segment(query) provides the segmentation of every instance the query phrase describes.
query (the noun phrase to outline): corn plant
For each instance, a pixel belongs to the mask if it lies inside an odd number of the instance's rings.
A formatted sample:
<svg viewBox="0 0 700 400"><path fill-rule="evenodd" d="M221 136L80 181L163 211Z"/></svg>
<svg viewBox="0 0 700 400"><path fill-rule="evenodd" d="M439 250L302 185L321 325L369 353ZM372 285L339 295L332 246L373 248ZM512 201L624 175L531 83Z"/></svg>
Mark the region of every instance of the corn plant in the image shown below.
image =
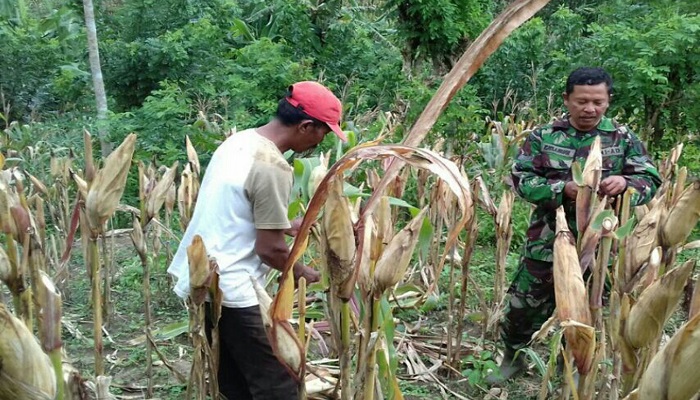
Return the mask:
<svg viewBox="0 0 700 400"><path fill-rule="evenodd" d="M147 395L150 399L153 395L152 351L155 346L152 336L152 317L150 275L151 267L149 262L148 237L153 236L151 260L157 256L159 252L156 246L159 241L158 229L148 230L152 221L155 225L159 224L160 210L166 202L168 195L172 196L175 185L174 180L178 165L177 161L171 168L166 168L160 179L157 179L155 168L150 164L148 168L140 161L139 166L139 190L140 212L138 217L134 217L131 238L138 254L143 270L143 290L144 294L146 347L147 368L146 372L147 382ZM150 232L156 232L151 236Z"/></svg>
<svg viewBox="0 0 700 400"><path fill-rule="evenodd" d="M388 211L386 198L378 203L386 206L371 210L365 208L359 218L359 229L353 229L348 204L342 196L343 173L363 160L395 156L414 166L428 169L437 174L456 195L462 216L449 231L447 248L454 246L459 232L470 219L471 199L468 181L454 164L430 151L414 149L397 145L361 146L349 152L331 168L320 184L311 201L293 248L290 260L298 259L306 245L310 226L327 200L323 223L327 262L330 277L331 295L339 299L338 312L331 312L339 334L339 348L348 353L350 333L349 311L341 302L350 300L356 281L360 283L364 313L357 346L355 376L347 377L353 371L348 367L350 354L341 355L341 382L357 382L341 388L342 398L374 398L377 378L377 346L382 343L381 324L394 324L381 317L380 306L385 292L401 280L410 262L426 210L419 213L398 234L393 232L394 223ZM301 377L305 355L289 324L293 302L293 284L290 273L284 272L281 279L281 286L270 311L271 317L270 335L273 349L295 375ZM396 389L395 395L400 395L394 372L392 390ZM357 249L349 232L354 232L358 238ZM353 394L349 388L355 386L363 389ZM441 263L445 262L447 255L443 255Z"/></svg>
<svg viewBox="0 0 700 400"><path fill-rule="evenodd" d="M219 287L218 267L215 260L209 258L202 237L196 234L187 249L190 281L190 294L187 301L190 321L190 336L194 347L193 360L190 372L190 379L187 390L186 398L191 399L193 395L198 399L205 399L208 391L213 396L219 393L217 377L218 351L218 331L217 326L220 315L223 295ZM211 345L205 333L206 325L206 312L205 307L211 307L212 338ZM212 299L210 303L205 302L208 295Z"/></svg>
<svg viewBox="0 0 700 400"><path fill-rule="evenodd" d="M676 309L696 262L690 259L681 265L675 265L676 256L700 218L700 183L696 182L686 186L687 172L673 168L680 155L681 146L662 164L662 175L667 179L651 203L635 213L641 217L637 224L630 211L630 189L622 198L618 210L609 209L608 199L596 197L602 167L599 142L595 141L583 170L574 165L574 179L579 186L576 208L578 240L574 240L568 229L563 209L557 211L557 234L554 246L554 275L557 317L566 339L564 354L566 375L561 396L584 399L627 397L631 399L686 398L700 390L700 383L695 379L675 379L668 373L676 366L680 366L695 350L694 334L695 318L680 328L669 342L662 347L661 336L667 321ZM611 282L607 318L603 312L606 280ZM570 363L572 358L580 378L576 385ZM583 280L585 271L591 271L587 282ZM605 359L612 359L611 369L604 363ZM546 398L547 391L544 383L541 398Z"/></svg>
<svg viewBox="0 0 700 400"><path fill-rule="evenodd" d="M103 318L103 296L101 288L101 261L98 242L103 236L105 224L117 209L124 190L134 150L136 139L136 134L129 134L119 147L114 150L105 160L102 168L96 169L92 156L92 150L90 134L85 132L85 179L74 173L74 179L78 187L79 195L84 200L84 204L80 209L82 224L85 233L84 238L87 242L86 266L90 272L92 295L95 372L96 376L104 375L103 342L102 332Z"/></svg>

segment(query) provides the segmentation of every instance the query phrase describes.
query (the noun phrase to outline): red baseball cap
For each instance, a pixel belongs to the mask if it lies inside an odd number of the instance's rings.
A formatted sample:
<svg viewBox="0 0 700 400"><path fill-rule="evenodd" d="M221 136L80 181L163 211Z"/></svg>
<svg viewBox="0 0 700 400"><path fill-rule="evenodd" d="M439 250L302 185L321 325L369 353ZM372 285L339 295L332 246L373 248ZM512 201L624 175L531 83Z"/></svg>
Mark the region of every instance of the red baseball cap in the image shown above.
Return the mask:
<svg viewBox="0 0 700 400"><path fill-rule="evenodd" d="M327 124L330 128L343 142L347 142L347 137L339 125L342 115L342 106L340 100L326 87L314 81L304 81L293 84L289 88L290 95L285 98L291 105L298 108L311 117L323 122Z"/></svg>

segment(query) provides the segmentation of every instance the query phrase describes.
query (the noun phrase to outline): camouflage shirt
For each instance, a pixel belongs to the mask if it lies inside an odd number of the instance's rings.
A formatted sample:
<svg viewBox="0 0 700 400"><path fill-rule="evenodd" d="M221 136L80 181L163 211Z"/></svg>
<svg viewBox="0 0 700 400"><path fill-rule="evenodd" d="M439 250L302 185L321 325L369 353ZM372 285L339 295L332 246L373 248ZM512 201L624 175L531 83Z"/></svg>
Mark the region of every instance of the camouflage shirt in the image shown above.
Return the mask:
<svg viewBox="0 0 700 400"><path fill-rule="evenodd" d="M567 181L572 181L571 165L575 159L583 167L590 148L596 136L600 136L603 159L602 178L612 175L623 175L627 182L627 186L636 190L631 200L633 205L642 205L652 199L661 180L658 172L643 145L632 131L608 118L604 117L595 130L588 132L578 132L569 122L566 117L534 130L528 137L521 148L512 168L513 183L517 193L527 201L536 205L527 233L527 241L524 252L524 256L531 259L551 262L553 258L553 245L555 234L555 210L563 204L569 220L569 227L576 235L575 210L575 201L564 197L564 187Z"/></svg>

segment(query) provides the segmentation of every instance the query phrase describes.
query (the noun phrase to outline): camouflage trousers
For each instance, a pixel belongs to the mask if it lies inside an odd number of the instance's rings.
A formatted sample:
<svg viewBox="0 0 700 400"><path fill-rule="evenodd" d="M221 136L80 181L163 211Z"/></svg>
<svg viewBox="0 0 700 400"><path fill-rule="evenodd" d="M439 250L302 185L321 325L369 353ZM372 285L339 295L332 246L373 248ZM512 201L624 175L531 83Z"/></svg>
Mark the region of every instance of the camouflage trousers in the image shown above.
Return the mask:
<svg viewBox="0 0 700 400"><path fill-rule="evenodd" d="M553 272L553 263L526 258L522 258L515 276L508 291L509 296L500 325L500 336L507 349L514 351L526 346L532 336L548 319L552 314L555 308L555 302Z"/></svg>

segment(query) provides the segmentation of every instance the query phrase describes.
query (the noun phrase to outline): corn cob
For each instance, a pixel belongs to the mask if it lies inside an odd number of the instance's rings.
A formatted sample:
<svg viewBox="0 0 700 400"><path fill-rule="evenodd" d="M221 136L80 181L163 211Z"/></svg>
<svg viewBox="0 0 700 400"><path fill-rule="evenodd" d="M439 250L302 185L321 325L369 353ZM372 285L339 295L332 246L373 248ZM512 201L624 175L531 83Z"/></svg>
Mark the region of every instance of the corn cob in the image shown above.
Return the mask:
<svg viewBox="0 0 700 400"><path fill-rule="evenodd" d="M15 317L0 302L0 367L0 399L32 400L53 400L56 393L56 378L49 357L44 353L33 335L21 321Z"/></svg>
<svg viewBox="0 0 700 400"><path fill-rule="evenodd" d="M696 261L690 260L681 266L670 271L643 291L638 301L632 307L625 328L625 336L628 342L637 349L647 346L660 335L664 325L677 306L688 278Z"/></svg>
<svg viewBox="0 0 700 400"><path fill-rule="evenodd" d="M637 272L648 259L651 253L658 243L658 230L665 211L665 206L663 202L658 202L653 209L651 209L637 225L627 240L625 259L625 283L629 282L636 274Z"/></svg>
<svg viewBox="0 0 700 400"><path fill-rule="evenodd" d="M400 281L403 277L409 265L416 245L418 241L420 229L423 223L423 220L428 208L426 207L419 212L402 230L393 237L384 250L378 260L374 271L373 288L374 296L378 299L385 290L393 286Z"/></svg>
<svg viewBox="0 0 700 400"><path fill-rule="evenodd" d="M697 224L700 219L700 181L696 181L682 192L678 200L670 210L667 217L663 223L663 227L661 231L661 238L662 244L666 247L671 247L680 245L685 241Z"/></svg>
<svg viewBox="0 0 700 400"><path fill-rule="evenodd" d="M343 193L343 182L342 177L336 176L332 183L325 206L325 212L323 218L323 224L326 241L326 257L331 279L331 287L334 294L342 299L347 300L351 297L354 286L353 274L354 270L355 240L351 215L350 205Z"/></svg>
<svg viewBox="0 0 700 400"><path fill-rule="evenodd" d="M661 399L672 400L685 400L690 399L700 391L700 370L697 366L697 361L700 356L700 316L696 315L678 330L666 345L653 357L641 379L639 389L639 400L657 400Z"/></svg>
<svg viewBox="0 0 700 400"><path fill-rule="evenodd" d="M595 346L595 335L591 334L592 317L588 303L588 299L577 252L575 247L573 235L569 230L563 206L558 208L556 218L556 235L554 246L553 270L557 315L562 323L567 323L564 332L568 344L572 350L579 372L583 375L587 374L592 364Z"/></svg>
<svg viewBox="0 0 700 400"><path fill-rule="evenodd" d="M97 172L94 179L90 184L85 205L87 218L92 234L95 235L101 232L104 224L112 215L118 206L124 190L134 150L136 139L136 134L130 134L125 139L120 146L111 153L105 161L104 167Z"/></svg>

